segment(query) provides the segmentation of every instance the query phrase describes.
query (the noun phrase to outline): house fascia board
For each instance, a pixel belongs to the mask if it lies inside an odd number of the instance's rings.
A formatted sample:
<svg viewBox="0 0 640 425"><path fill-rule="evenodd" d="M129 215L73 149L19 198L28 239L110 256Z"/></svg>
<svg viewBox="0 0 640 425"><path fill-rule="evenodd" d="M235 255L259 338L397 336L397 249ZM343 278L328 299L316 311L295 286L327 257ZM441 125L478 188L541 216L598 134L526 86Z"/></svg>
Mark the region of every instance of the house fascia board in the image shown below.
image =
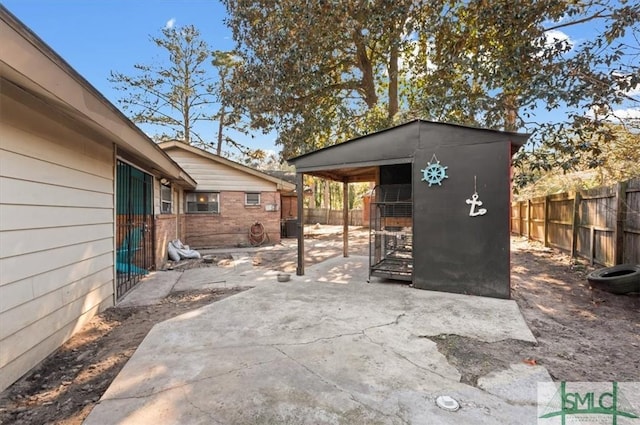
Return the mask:
<svg viewBox="0 0 640 425"><path fill-rule="evenodd" d="M158 146L166 152L172 149L181 149L185 151L193 153L211 161L224 165L273 183L277 185L278 190L292 191L295 190L295 184L289 182L243 165L196 147L191 146L181 142L171 141L159 143Z"/></svg>
<svg viewBox="0 0 640 425"><path fill-rule="evenodd" d="M53 107L59 108L112 140L119 149L126 152L142 161L157 174L167 178L185 187L196 187L196 182L183 170L144 133L85 79L36 35L9 12L4 6L0 5L0 30L3 46L0 50L0 63L2 67L2 76L41 98Z"/></svg>

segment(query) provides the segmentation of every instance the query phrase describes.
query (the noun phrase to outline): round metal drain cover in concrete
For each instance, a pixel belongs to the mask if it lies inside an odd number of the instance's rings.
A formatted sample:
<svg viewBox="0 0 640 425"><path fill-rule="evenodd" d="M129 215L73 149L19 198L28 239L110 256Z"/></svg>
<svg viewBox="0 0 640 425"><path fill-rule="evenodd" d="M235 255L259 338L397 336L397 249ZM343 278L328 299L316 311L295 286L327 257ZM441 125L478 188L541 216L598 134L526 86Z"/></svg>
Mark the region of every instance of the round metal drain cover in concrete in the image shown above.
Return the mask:
<svg viewBox="0 0 640 425"><path fill-rule="evenodd" d="M449 396L443 395L445 396L439 396L436 398L436 402L437 406L445 410L450 411L457 411L460 407L458 402L456 400Z"/></svg>

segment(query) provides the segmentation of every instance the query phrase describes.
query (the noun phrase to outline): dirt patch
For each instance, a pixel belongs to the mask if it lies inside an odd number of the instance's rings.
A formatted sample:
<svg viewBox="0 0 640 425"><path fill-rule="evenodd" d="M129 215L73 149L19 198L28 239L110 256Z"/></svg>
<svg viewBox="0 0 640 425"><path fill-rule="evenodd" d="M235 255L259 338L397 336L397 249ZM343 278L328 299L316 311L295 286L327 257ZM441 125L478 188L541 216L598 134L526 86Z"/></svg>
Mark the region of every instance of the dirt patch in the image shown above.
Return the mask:
<svg viewBox="0 0 640 425"><path fill-rule="evenodd" d="M111 308L96 316L81 330L31 372L4 392L0 401L0 424L81 424L154 324L233 295L249 288L231 288L173 293L156 305L141 307Z"/></svg>
<svg viewBox="0 0 640 425"><path fill-rule="evenodd" d="M486 375L494 371L509 369L510 365L523 361L530 364L535 362L531 356L535 343L510 339L491 343L480 341L470 338L452 334L442 334L437 336L428 338L437 343L438 349L447 359L450 364L457 368L461 375L461 382L476 387L478 378Z"/></svg>
<svg viewBox="0 0 640 425"><path fill-rule="evenodd" d="M586 276L593 268L561 252L524 239L514 238L511 245L512 297L518 304L528 326L537 339L537 343L509 340L489 343L456 335L441 335L430 338L437 343L438 348L460 372L464 383L476 385L478 378L493 371L508 369L510 364L521 363L544 366L555 381L640 381L640 363L635 361L640 345L640 298L639 294L617 295L590 288Z"/></svg>
<svg viewBox="0 0 640 425"><path fill-rule="evenodd" d="M640 347L640 298L639 294L617 295L591 288L585 276L594 268L570 258L563 252L515 237L512 241L512 296L518 304L528 325L538 342L532 355L538 359L538 363L547 368L553 379L561 381L640 381L640 364L637 360Z"/></svg>
<svg viewBox="0 0 640 425"><path fill-rule="evenodd" d="M590 289L585 276L592 269L560 252L520 239L512 239L512 296L518 304L529 327L538 340L536 344L511 340L487 343L455 335L442 335L432 338L452 365L459 369L463 382L475 385L479 377L519 362L543 365L555 380L578 381L640 381L640 363L635 361L640 344L640 297L636 295L621 296ZM100 314L39 366L0 395L0 424L80 424L88 414L154 324L234 294L247 288L232 288L178 293L173 293L159 304L147 307L111 308ZM324 226L316 233L305 230L305 253L307 266L342 254L342 234L338 231L328 231ZM295 272L297 250L293 239L287 239L280 249L261 249L252 254L252 266L287 272ZM352 255L368 255L368 232L364 229L350 230L349 251ZM219 258L211 263L196 261L175 265L177 270L198 267L223 266L232 259L226 254L216 254Z"/></svg>

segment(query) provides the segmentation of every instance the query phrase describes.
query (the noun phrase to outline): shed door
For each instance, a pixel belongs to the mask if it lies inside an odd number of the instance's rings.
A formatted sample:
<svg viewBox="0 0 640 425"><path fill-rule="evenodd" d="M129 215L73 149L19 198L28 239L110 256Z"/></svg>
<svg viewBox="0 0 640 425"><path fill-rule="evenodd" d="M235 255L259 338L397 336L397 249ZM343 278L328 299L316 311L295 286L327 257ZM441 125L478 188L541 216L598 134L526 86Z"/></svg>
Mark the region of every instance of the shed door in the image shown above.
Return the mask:
<svg viewBox="0 0 640 425"><path fill-rule="evenodd" d="M117 198L116 205L117 214L116 221L117 230L116 251L116 269L117 273L116 294L116 299L120 299L128 291L145 275L154 267L153 244L153 177L146 173L120 160L117 163L116 183L117 181L116 194Z"/></svg>

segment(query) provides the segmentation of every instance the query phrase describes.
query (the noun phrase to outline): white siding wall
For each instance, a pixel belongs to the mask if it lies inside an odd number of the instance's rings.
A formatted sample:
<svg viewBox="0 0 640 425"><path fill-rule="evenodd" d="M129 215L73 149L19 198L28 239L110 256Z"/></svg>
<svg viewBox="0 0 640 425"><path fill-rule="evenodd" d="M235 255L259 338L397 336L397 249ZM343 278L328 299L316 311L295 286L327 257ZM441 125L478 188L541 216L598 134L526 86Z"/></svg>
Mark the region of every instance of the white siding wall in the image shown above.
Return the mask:
<svg viewBox="0 0 640 425"><path fill-rule="evenodd" d="M154 177L153 182L153 210L155 215L159 215L161 211L160 190L161 183L160 183L159 179L158 179Z"/></svg>
<svg viewBox="0 0 640 425"><path fill-rule="evenodd" d="M276 184L236 169L213 161L200 156L196 154L178 149L171 149L167 152L197 183L197 191L245 191L254 192L267 191L276 191Z"/></svg>
<svg viewBox="0 0 640 425"><path fill-rule="evenodd" d="M114 171L113 146L104 142L98 142L71 129L73 123L62 124L64 115L51 119L38 103L26 97L9 97L2 93L0 111L0 255L0 390L5 388L45 358L99 311L113 304L114 211L113 180Z"/></svg>

